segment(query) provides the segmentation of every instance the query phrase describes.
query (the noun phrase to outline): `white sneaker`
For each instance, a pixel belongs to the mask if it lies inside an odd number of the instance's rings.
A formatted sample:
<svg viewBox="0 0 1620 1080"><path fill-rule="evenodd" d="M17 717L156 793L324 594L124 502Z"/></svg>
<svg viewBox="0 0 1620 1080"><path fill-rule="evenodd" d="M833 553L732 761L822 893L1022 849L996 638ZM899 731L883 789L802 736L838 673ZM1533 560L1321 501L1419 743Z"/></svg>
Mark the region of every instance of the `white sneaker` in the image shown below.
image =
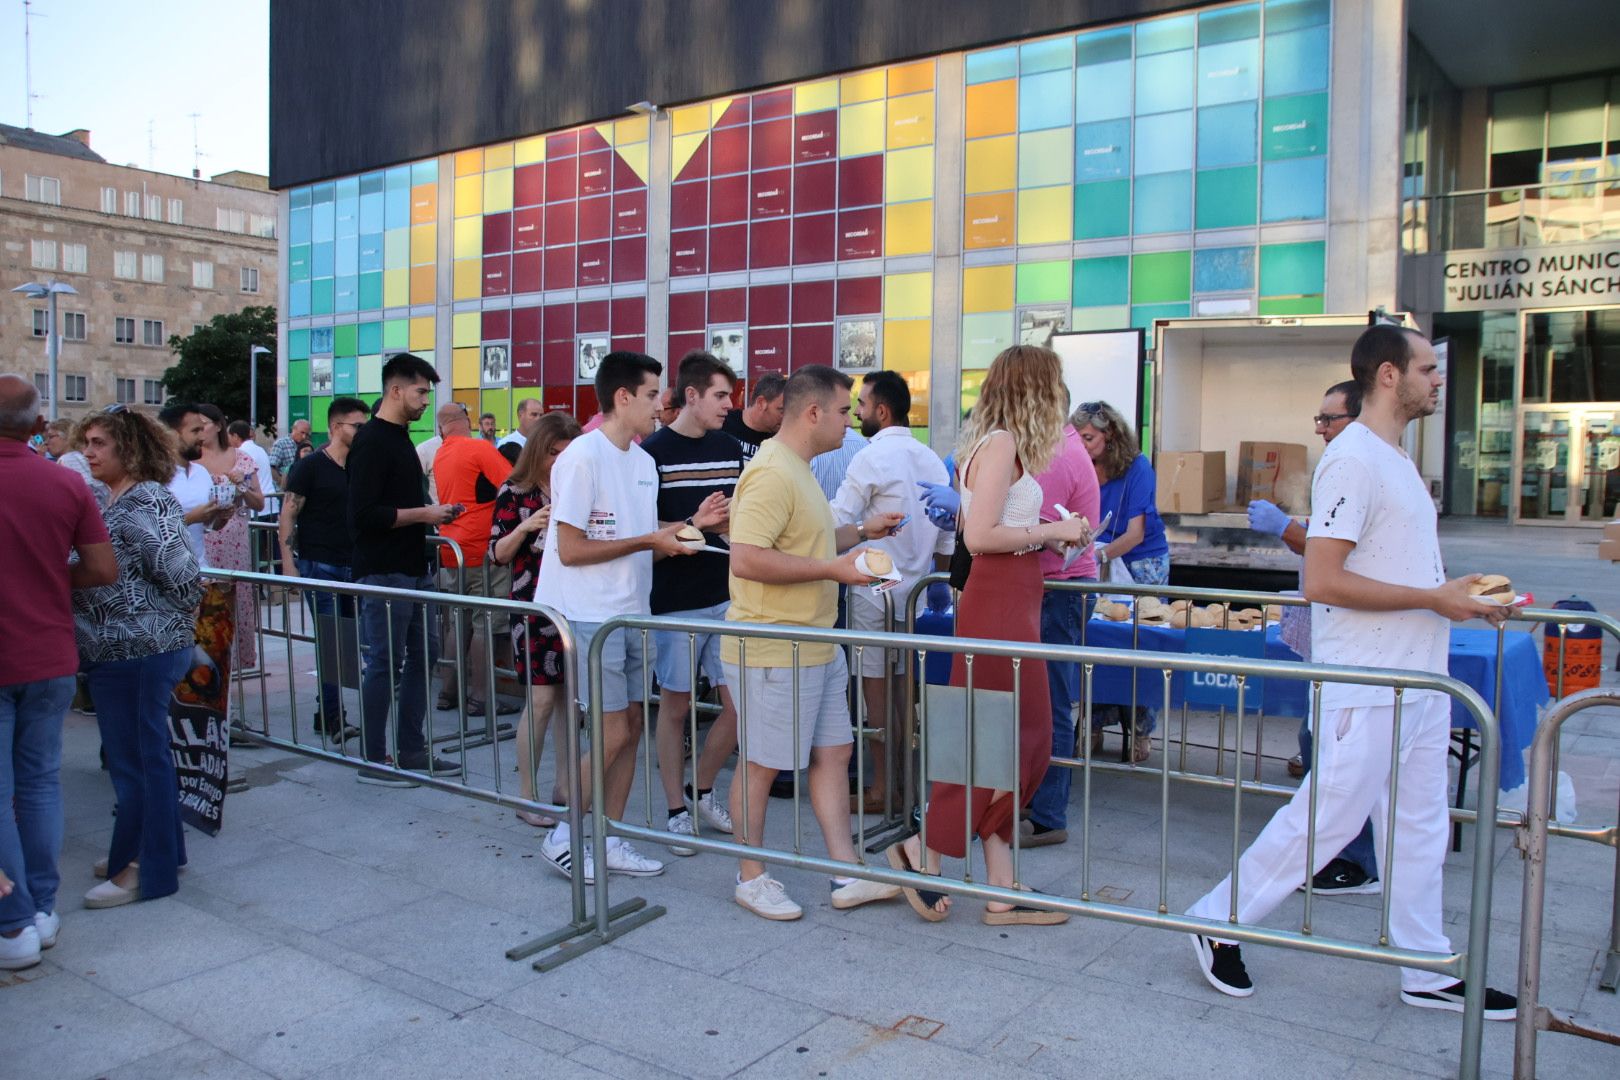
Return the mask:
<svg viewBox="0 0 1620 1080"><path fill-rule="evenodd" d="M726 804L720 801L712 790L697 800L696 811L705 827L728 835L733 833L733 821Z"/></svg>
<svg viewBox="0 0 1620 1080"><path fill-rule="evenodd" d="M565 878L572 878L572 855L568 832L565 826L559 826L542 841L540 852L542 859L553 869ZM594 884L594 861L590 844L586 842L583 851L583 861L584 865L583 880L585 884Z"/></svg>
<svg viewBox="0 0 1620 1080"><path fill-rule="evenodd" d="M0 937L0 970L20 970L32 967L41 962L41 945L39 935L35 926L30 925L25 927L13 938Z"/></svg>
<svg viewBox="0 0 1620 1080"><path fill-rule="evenodd" d="M36 913L34 917L35 927L39 937L41 949L50 949L56 944L59 935L61 922L59 917L55 912L50 913Z"/></svg>
<svg viewBox="0 0 1620 1080"><path fill-rule="evenodd" d="M644 856L627 841L620 837L609 837L607 841L607 867L609 872L630 876L647 877L659 875L664 872L664 864L657 860Z"/></svg>
<svg viewBox="0 0 1620 1080"><path fill-rule="evenodd" d="M858 878L840 886L836 881L829 879L832 906L836 909L845 910L871 902L892 899L902 892L901 886L882 883Z"/></svg>
<svg viewBox="0 0 1620 1080"><path fill-rule="evenodd" d="M690 813L684 810L668 820L667 825L668 832L677 836L691 837L696 835L693 821ZM671 854L678 856L692 856L698 853L696 849L672 843L666 845Z"/></svg>
<svg viewBox="0 0 1620 1080"><path fill-rule="evenodd" d="M737 882L734 893L734 900L741 906L764 918L775 921L793 921L802 917L802 908L787 895L784 886L767 873L763 873L748 882Z"/></svg>

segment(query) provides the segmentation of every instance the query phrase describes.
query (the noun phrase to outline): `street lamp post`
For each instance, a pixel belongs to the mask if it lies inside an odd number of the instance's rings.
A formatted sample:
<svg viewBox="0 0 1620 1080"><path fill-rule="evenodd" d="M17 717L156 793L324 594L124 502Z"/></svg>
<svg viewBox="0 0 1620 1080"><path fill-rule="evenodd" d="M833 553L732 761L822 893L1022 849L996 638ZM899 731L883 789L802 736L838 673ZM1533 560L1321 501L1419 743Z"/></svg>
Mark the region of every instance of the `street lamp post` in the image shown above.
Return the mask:
<svg viewBox="0 0 1620 1080"><path fill-rule="evenodd" d="M49 389L47 418L54 421L58 416L58 397L60 392L58 373L60 342L57 301L59 295L77 295L77 290L70 285L53 280L48 283L30 283L12 288L13 292L20 293L33 300L46 299L48 308L47 353Z"/></svg>
<svg viewBox="0 0 1620 1080"><path fill-rule="evenodd" d="M272 351L262 345L250 345L250 425L257 433L257 384L256 371L257 359L260 354L267 355Z"/></svg>

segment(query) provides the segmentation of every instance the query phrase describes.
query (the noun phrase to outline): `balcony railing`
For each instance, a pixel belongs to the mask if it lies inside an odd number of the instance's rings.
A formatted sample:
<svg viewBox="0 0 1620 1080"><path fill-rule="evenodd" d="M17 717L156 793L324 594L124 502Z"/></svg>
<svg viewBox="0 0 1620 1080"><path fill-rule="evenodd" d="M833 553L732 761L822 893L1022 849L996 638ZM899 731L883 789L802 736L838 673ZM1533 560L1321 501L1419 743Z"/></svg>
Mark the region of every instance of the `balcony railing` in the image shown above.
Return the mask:
<svg viewBox="0 0 1620 1080"><path fill-rule="evenodd" d="M1403 201L1402 246L1405 255L1451 250L1587 243L1620 239L1620 178L1587 182L1546 184L1474 190L1407 199Z"/></svg>

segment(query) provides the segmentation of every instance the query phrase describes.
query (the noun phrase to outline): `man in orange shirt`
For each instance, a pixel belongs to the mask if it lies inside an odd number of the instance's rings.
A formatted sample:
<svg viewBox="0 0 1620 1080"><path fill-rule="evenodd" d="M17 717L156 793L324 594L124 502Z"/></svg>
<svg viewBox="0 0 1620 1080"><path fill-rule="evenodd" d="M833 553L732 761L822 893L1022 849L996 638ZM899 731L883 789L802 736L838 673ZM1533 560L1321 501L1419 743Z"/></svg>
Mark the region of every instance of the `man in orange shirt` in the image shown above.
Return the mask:
<svg viewBox="0 0 1620 1080"><path fill-rule="evenodd" d="M434 456L433 472L440 502L465 508L457 517L439 527L439 534L457 543L465 563L458 568L454 549L443 548L439 587L443 592L505 599L510 597L510 569L486 560L496 495L511 473L511 466L490 441L473 436L467 411L457 402L439 408L436 418L443 442ZM485 619L466 614L459 636L452 618L443 637L447 656L455 661L455 674L446 675L437 703L439 709L456 709L459 694L457 674L467 672L466 699L467 716L484 716L489 677L486 648L481 642L463 662L476 630L485 626ZM510 650L510 620L497 616L490 621L495 635L495 651L498 662ZM515 705L496 704L498 714L517 713Z"/></svg>

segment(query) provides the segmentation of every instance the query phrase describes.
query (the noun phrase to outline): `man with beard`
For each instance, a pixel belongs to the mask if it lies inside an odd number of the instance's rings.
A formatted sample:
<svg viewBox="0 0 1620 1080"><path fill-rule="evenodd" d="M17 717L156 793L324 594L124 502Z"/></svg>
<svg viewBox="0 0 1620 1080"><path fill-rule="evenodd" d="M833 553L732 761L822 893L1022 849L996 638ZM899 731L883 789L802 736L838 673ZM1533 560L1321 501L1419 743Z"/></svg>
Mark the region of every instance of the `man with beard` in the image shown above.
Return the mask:
<svg viewBox="0 0 1620 1080"><path fill-rule="evenodd" d="M180 461L168 487L183 511L189 545L200 567L206 567L204 536L208 529L221 527L230 519L230 505L215 505L212 496L212 477L200 463L207 418L193 403L174 403L160 411L158 419L176 433Z"/></svg>
<svg viewBox="0 0 1620 1080"><path fill-rule="evenodd" d="M383 393L372 418L356 432L348 457L348 522L354 539L352 573L358 583L390 588L434 591L427 553L428 528L449 522L463 509L459 506L425 504L423 470L409 435L409 425L425 413L439 377L432 365L409 352L393 356L382 368ZM426 679L436 661L439 646L436 619L429 617L423 605L368 599L361 603L361 634L367 651L362 683L362 730L365 758L373 767L360 770L359 781L390 786L415 786L394 768L440 776L460 774L461 765L431 756L425 733ZM396 704L396 760L387 754L387 726L391 704Z"/></svg>
<svg viewBox="0 0 1620 1080"><path fill-rule="evenodd" d="M898 514L904 527L871 544L889 554L901 579L892 589L896 600L905 597L917 579L936 569L944 569L954 546L954 535L939 529L927 516L919 483L950 483L940 457L913 436L909 427L910 391L902 376L890 370L865 374L860 388L857 412L862 433L870 442L853 457L831 506L838 526L853 526L878 513ZM897 730L886 699L885 664L899 670L904 654L869 648L862 651L860 671L868 725L887 731L887 737L870 743L873 766L871 786L857 812L880 813L885 807L887 746L897 745ZM847 591L846 623L851 630L884 631L884 598L869 588L853 587ZM909 712L909 702L893 701L896 717Z"/></svg>
<svg viewBox="0 0 1620 1080"><path fill-rule="evenodd" d="M297 459L300 449L310 443L311 425L307 419L294 420L290 428L290 433L276 440L268 454L269 461L276 490L282 489L292 465Z"/></svg>

